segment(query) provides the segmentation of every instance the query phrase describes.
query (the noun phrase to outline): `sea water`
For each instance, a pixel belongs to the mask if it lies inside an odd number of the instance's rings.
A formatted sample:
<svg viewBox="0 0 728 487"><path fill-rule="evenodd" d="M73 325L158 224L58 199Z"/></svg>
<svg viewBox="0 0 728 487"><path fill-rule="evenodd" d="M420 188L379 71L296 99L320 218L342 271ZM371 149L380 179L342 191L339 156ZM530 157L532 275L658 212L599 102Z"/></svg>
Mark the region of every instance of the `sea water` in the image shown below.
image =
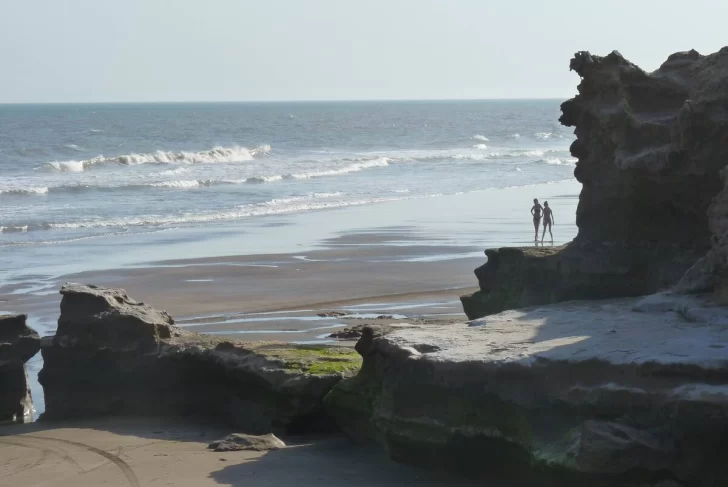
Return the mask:
<svg viewBox="0 0 728 487"><path fill-rule="evenodd" d="M223 224L243 224L270 215L292 215L335 208L375 205L387 202L567 180L573 178L574 159L567 150L573 139L571 130L558 124L559 101L555 100L483 101L129 104L46 105L0 105L0 285L28 274L29 265L39 268L89 259L82 251L93 246L104 256L111 256L134 237L176 230L167 240L200 240ZM57 272L91 269L77 266L57 267ZM164 236L148 240L164 245Z"/></svg>

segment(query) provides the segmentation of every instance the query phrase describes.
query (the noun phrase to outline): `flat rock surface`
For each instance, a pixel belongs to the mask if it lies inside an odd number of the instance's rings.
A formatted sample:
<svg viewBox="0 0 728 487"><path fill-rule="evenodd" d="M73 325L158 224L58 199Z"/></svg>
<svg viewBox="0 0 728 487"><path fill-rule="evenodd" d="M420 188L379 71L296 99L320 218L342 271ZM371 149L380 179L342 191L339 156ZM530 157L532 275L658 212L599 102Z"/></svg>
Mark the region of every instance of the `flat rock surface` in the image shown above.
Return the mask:
<svg viewBox="0 0 728 487"><path fill-rule="evenodd" d="M458 362L474 361L489 362L511 362L529 366L542 360L579 362L594 359L603 360L616 365L655 362L663 364L694 364L702 367L719 369L728 365L728 327L685 319L679 312L636 312L632 310L638 299L617 299L612 300L580 302L576 301L541 307L507 311L487 317L482 326L455 325L422 327L393 332L384 337L387 341L400 347L412 347L414 352L423 345L430 345L438 350L425 354L428 360ZM712 308L711 316L728 313L725 308Z"/></svg>

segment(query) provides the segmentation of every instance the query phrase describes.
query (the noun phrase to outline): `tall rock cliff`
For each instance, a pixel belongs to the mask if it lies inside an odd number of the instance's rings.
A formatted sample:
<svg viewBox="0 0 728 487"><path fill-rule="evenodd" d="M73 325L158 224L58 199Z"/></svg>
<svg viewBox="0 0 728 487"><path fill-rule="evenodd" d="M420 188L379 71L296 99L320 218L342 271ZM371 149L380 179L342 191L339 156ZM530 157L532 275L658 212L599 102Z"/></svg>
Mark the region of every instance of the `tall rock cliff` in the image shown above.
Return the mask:
<svg viewBox="0 0 728 487"><path fill-rule="evenodd" d="M676 284L687 270L717 242L725 232L718 222L728 220L725 209L728 204L714 199L723 188L720 172L728 162L728 51L728 47L706 57L694 51L672 54L658 70L648 74L615 51L603 57L580 51L571 61L570 67L581 77L577 96L562 104L561 124L575 128L576 139L571 148L572 155L578 159L574 175L583 185L576 216L579 233L573 242L556 252L533 252L526 249L490 250L489 263L475 271L482 291L462 298L466 313L473 318L505 309L571 299L625 296L647 294ZM524 278L523 273L506 275L498 269L520 267L527 276L535 269L549 269L547 282ZM549 293L537 290L537 286L549 286Z"/></svg>

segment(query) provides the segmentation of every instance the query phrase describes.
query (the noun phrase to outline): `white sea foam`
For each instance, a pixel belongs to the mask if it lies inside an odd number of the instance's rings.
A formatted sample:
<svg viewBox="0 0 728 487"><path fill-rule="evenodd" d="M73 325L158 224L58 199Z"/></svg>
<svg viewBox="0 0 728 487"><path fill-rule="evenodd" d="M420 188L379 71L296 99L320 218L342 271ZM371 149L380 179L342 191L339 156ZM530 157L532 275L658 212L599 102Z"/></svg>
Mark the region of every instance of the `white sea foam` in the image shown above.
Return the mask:
<svg viewBox="0 0 728 487"><path fill-rule="evenodd" d="M82 151L84 150L77 145L75 144L67 144L63 147L70 149L78 151Z"/></svg>
<svg viewBox="0 0 728 487"><path fill-rule="evenodd" d="M489 140L486 136L477 134L472 137L472 138L478 140L486 142L490 141Z"/></svg>
<svg viewBox="0 0 728 487"><path fill-rule="evenodd" d="M556 165L560 165L575 166L578 160L573 158L547 158L542 161L548 164Z"/></svg>
<svg viewBox="0 0 728 487"><path fill-rule="evenodd" d="M508 135L509 138L519 138L522 136L518 133L516 133Z"/></svg>
<svg viewBox="0 0 728 487"><path fill-rule="evenodd" d="M85 161L79 161L71 160L69 161L55 161L47 163L47 166L53 169L58 171L69 172L83 172L85 165Z"/></svg>
<svg viewBox="0 0 728 487"><path fill-rule="evenodd" d="M472 154L455 154L451 156L452 159L461 160L473 160L480 161L484 160L489 159L489 158L488 154L474 154L470 153Z"/></svg>
<svg viewBox="0 0 728 487"><path fill-rule="evenodd" d="M47 194L49 189L48 187L36 187L18 188L14 188L10 187L8 188L0 188L0 194L19 195L36 195Z"/></svg>
<svg viewBox="0 0 728 487"><path fill-rule="evenodd" d="M283 175L272 175L268 176L258 176L247 178L243 180L225 180L226 182L230 182L234 184L239 182L252 183L265 183L279 181L285 178Z"/></svg>
<svg viewBox="0 0 728 487"><path fill-rule="evenodd" d="M377 167L384 167L389 165L389 159L385 157L376 159L347 165L342 167L302 173L293 173L282 176L287 179L308 179L329 176L333 176L346 174L354 172L358 172L367 169Z"/></svg>
<svg viewBox="0 0 728 487"><path fill-rule="evenodd" d="M190 224L239 219L256 216L291 213L372 204L403 199L394 197L390 198L374 198L355 200L348 200L320 201L313 197L286 198L255 204L242 205L238 208L219 212L211 212L173 216L162 216L156 215L129 217L110 219L97 219L78 222L50 223L42 227L53 229L67 229L113 227L151 226Z"/></svg>
<svg viewBox="0 0 728 487"><path fill-rule="evenodd" d="M485 144L477 144L473 147L477 149L483 150L487 149L487 145Z"/></svg>
<svg viewBox="0 0 728 487"><path fill-rule="evenodd" d="M29 225L12 225L8 226L0 226L0 233L5 232L5 233L16 232L27 232L29 227L27 226Z"/></svg>
<svg viewBox="0 0 728 487"><path fill-rule="evenodd" d="M543 140L547 140L552 137L553 134L552 133L540 132L535 134L534 134L536 138Z"/></svg>
<svg viewBox="0 0 728 487"><path fill-rule="evenodd" d="M513 151L513 155L519 157L540 157L545 156L546 152L542 150L516 150L518 151Z"/></svg>
<svg viewBox="0 0 728 487"><path fill-rule="evenodd" d="M228 163L250 161L256 157L268 154L272 148L268 145L263 145L250 150L242 146L224 147L216 147L209 150L196 152L186 151L157 151L150 153L135 153L109 157L99 156L87 160L56 161L50 162L45 165L58 171L81 172L94 165L107 163L131 166L145 164L185 164L208 163Z"/></svg>
<svg viewBox="0 0 728 487"><path fill-rule="evenodd" d="M188 168L184 167L177 167L177 168L161 171L157 173L152 174L152 176L156 176L163 177L182 174L188 171Z"/></svg>
<svg viewBox="0 0 728 487"><path fill-rule="evenodd" d="M196 180L181 180L177 181L165 181L152 183L149 185L153 187L166 188L191 188L200 186L200 182Z"/></svg>

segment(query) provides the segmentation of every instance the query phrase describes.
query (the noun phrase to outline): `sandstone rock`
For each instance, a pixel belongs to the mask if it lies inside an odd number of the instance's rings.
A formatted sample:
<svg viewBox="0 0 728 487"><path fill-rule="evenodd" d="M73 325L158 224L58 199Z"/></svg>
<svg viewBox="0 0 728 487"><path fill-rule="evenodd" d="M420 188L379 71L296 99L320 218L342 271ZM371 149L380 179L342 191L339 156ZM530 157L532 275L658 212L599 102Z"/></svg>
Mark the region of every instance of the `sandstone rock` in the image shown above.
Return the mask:
<svg viewBox="0 0 728 487"><path fill-rule="evenodd" d="M351 348L303 346L267 342L245 343L186 332L176 326L167 313L131 300L123 290L99 288L94 286L68 285L62 288L63 297L58 332L55 337L43 340L41 349L45 364L38 378L44 388L46 407L43 419L113 415L200 416L217 420L251 433L294 430L324 424L321 399L339 379L356 373L360 363L360 357Z"/></svg>
<svg viewBox="0 0 728 487"><path fill-rule="evenodd" d="M686 252L677 257L675 247L668 244L662 244L633 246L625 243L602 242L598 243L576 241L566 246L550 248L518 247L486 250L487 263L474 271L479 282L480 292L460 297L464 310L469 319L475 319L505 310L577 299L599 299L646 295L677 282L688 267L699 258L700 254ZM656 274L651 267L643 265L654 260L665 261L673 258L672 267L666 267Z"/></svg>
<svg viewBox="0 0 728 487"><path fill-rule="evenodd" d="M581 77L577 96L562 104L561 124L574 127L577 138L571 147L571 154L578 159L574 175L583 184L576 216L579 233L572 243L554 252L543 249L504 249L487 251L488 262L476 271L481 291L461 299L470 320L505 309L576 299L587 299L647 295L679 283L677 292L698 292L715 289L728 300L728 287L717 284L728 280L728 191L719 178L728 158L728 85L723 82L728 76L728 47L705 57L695 51L673 54L656 72L647 73L615 52L603 57L584 52L577 53L569 65Z"/></svg>
<svg viewBox="0 0 728 487"><path fill-rule="evenodd" d="M318 317L342 317L347 315L349 313L337 311L329 311L327 312L316 313Z"/></svg>
<svg viewBox="0 0 728 487"><path fill-rule="evenodd" d="M25 368L25 363L37 353L40 347L40 339L37 333L26 325L26 315L0 316L0 422L24 422L32 419L33 405Z"/></svg>
<svg viewBox="0 0 728 487"><path fill-rule="evenodd" d="M329 337L344 340L358 340L362 335L363 330L366 328L370 328L376 337L388 333L400 327L410 325L355 325L330 334Z"/></svg>
<svg viewBox="0 0 728 487"><path fill-rule="evenodd" d="M663 480L654 485L654 487L683 487L682 485L677 482L673 480Z"/></svg>
<svg viewBox="0 0 728 487"><path fill-rule="evenodd" d="M67 283L62 288L61 314L56 333L57 338L69 337L80 344L88 342L96 346L104 346L115 347L119 346L143 349L156 346L163 339L171 338L177 331L173 326L175 322L167 313L129 298L124 290L119 289L101 288L96 286Z"/></svg>
<svg viewBox="0 0 728 487"><path fill-rule="evenodd" d="M702 487L728 485L728 476L723 467L728 448L723 440L728 433L728 376L725 372L728 327L706 323L696 326L685 322L678 312L632 311L637 299L573 302L509 311L489 316L486 326L470 327L466 324L415 327L376 337L365 331L356 348L365 359L359 375L339 382L324 400L327 410L346 433L359 442L381 444L393 459L425 467L483 476L502 475L527 478L524 485L603 486L653 484L655 478L674 477L687 485Z"/></svg>
<svg viewBox="0 0 728 487"><path fill-rule="evenodd" d="M213 442L207 447L217 452L249 450L256 451L278 450L286 447L285 443L273 434L261 435L259 436L235 433Z"/></svg>
<svg viewBox="0 0 728 487"><path fill-rule="evenodd" d="M674 443L668 439L663 439L652 433L614 422L587 420L583 425L576 461L580 468L595 472L610 473L623 473L635 469L648 469L653 471L666 470L673 464L676 454Z"/></svg>

